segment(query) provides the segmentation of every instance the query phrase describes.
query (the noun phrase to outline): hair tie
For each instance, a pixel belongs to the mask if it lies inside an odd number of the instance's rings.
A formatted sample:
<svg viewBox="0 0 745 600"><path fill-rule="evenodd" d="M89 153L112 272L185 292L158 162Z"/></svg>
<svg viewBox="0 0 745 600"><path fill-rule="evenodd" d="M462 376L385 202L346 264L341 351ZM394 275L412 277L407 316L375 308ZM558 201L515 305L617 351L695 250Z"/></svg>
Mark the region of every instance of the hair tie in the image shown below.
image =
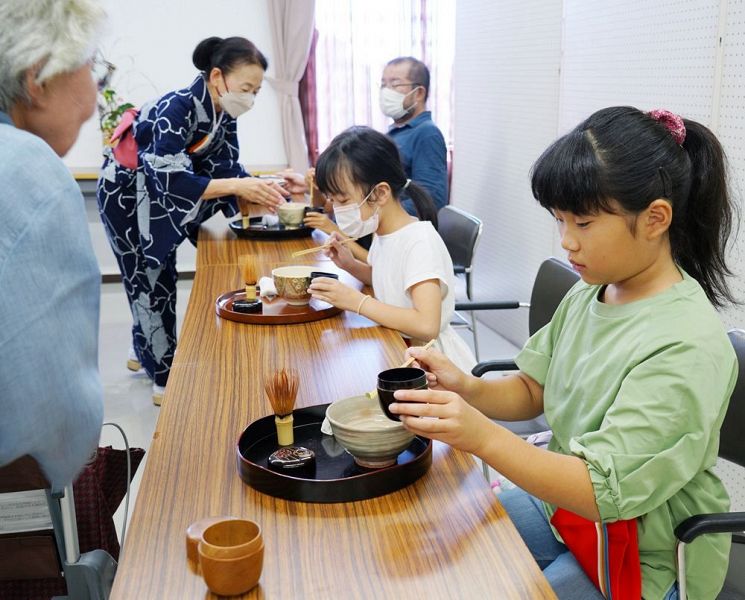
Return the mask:
<svg viewBox="0 0 745 600"><path fill-rule="evenodd" d="M663 125L670 133L678 145L682 145L686 137L686 129L682 118L678 115L664 109L657 109L646 112L646 114Z"/></svg>
<svg viewBox="0 0 745 600"><path fill-rule="evenodd" d="M411 182L411 180L410 179L406 179L405 185L404 183L402 190L406 190Z"/></svg>

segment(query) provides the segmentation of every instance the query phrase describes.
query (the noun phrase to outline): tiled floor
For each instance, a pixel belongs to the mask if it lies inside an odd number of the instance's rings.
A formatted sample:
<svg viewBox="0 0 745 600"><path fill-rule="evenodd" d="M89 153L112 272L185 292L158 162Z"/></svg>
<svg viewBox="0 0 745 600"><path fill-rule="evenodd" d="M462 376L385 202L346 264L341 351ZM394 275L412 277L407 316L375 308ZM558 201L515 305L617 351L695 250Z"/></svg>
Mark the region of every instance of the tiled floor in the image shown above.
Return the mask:
<svg viewBox="0 0 745 600"><path fill-rule="evenodd" d="M104 387L105 405L105 422L115 422L123 428L129 440L130 446L140 447L147 450L155 428L159 409L151 403L151 382L143 371L134 373L126 369L127 354L130 342L131 316L122 286L116 282L102 285L99 357L99 364ZM478 326L481 359L504 357L514 355L516 349L512 344L484 326ZM186 310L192 281L186 280L178 283L177 313L179 328ZM117 448L124 448L120 432L113 427L105 426L102 432L101 445L112 445ZM129 510L130 519L147 457L147 453L138 470L132 486ZM115 516L117 528L121 529L124 507L124 502ZM472 338L466 330L460 330L467 343L472 344Z"/></svg>

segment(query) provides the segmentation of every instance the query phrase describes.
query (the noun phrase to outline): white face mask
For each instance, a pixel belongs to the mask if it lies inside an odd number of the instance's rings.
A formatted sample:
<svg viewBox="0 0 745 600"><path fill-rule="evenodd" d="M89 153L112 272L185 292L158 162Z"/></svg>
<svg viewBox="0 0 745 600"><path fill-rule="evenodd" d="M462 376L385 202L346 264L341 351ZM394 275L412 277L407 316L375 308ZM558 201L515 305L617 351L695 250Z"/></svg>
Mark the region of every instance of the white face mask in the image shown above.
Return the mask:
<svg viewBox="0 0 745 600"><path fill-rule="evenodd" d="M227 91L227 92L219 96L219 101L222 107L231 117L236 118L248 111L253 107L256 95L252 92L246 92L240 93Z"/></svg>
<svg viewBox="0 0 745 600"><path fill-rule="evenodd" d="M419 88L415 88L407 94L400 93L391 88L383 87L380 91L379 101L380 103L380 108L384 115L397 120L409 113L413 109L415 105L410 106L408 109L404 107L404 101L406 97L417 90Z"/></svg>
<svg viewBox="0 0 745 600"><path fill-rule="evenodd" d="M372 195L374 189L357 205L352 204L347 206L339 207L334 207L334 214L338 226L343 233L353 238L359 238L373 233L377 230L379 223L378 207L376 205L374 213L370 218L363 220L361 213L361 207L368 199Z"/></svg>

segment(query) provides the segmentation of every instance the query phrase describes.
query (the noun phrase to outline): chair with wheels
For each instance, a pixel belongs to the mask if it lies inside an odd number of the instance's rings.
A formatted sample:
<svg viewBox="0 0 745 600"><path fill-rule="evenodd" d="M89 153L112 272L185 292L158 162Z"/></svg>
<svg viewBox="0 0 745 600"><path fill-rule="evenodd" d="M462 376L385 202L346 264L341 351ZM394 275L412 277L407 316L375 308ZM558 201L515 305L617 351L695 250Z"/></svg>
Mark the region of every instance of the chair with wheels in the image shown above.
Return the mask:
<svg viewBox="0 0 745 600"><path fill-rule="evenodd" d="M724 587L716 600L740 600L745 598L745 537L742 533L745 529L745 512L732 512L729 513L701 514L690 517L677 526L675 533L677 540L679 598L686 600L685 555L685 547L699 536L714 533L732 533L732 544L728 571ZM727 412L720 431L719 456L740 466L745 466L745 445L742 440L742 425L745 421L745 330L732 329L727 333L737 353L739 368L738 380L732 394Z"/></svg>

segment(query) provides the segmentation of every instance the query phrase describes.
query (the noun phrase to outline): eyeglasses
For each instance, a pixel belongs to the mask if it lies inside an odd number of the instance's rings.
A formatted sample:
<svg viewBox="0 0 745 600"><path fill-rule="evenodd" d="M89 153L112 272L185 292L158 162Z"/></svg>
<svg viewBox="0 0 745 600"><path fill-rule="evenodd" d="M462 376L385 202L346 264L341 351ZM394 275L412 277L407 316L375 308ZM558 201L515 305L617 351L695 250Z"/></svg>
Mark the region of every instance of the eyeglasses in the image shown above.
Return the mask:
<svg viewBox="0 0 745 600"><path fill-rule="evenodd" d="M381 82L380 89L387 88L395 89L399 87L405 86L409 86L416 87L422 85L422 84L415 82L395 82L391 83Z"/></svg>
<svg viewBox="0 0 745 600"><path fill-rule="evenodd" d="M99 91L101 91L109 86L112 76L116 69L116 66L110 62L104 59L99 51L91 60L91 70L92 76L97 85Z"/></svg>

